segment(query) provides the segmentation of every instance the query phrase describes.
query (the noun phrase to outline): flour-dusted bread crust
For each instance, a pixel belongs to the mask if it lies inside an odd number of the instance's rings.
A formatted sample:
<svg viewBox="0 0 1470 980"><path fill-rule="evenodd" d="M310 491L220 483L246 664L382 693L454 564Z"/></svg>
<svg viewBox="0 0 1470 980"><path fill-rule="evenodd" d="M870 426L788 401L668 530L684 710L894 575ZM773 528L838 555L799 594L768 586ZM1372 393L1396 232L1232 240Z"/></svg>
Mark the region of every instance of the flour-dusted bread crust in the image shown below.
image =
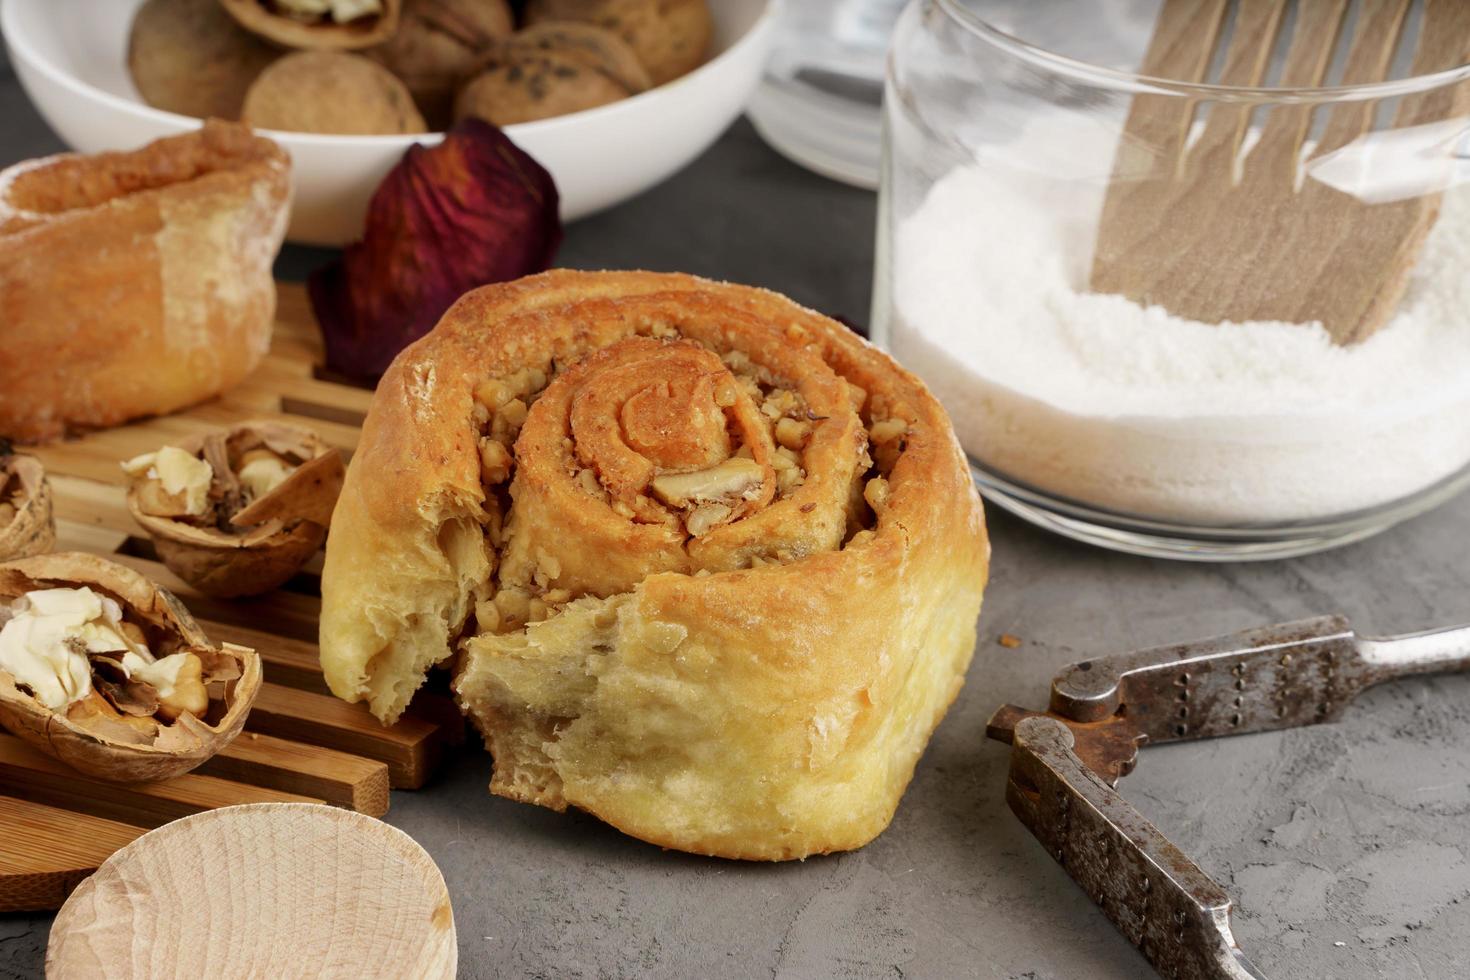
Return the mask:
<svg viewBox="0 0 1470 980"><path fill-rule="evenodd" d="M391 721L401 713L429 667L457 657L456 691L494 753L493 793L556 808L577 806L638 837L667 847L737 858L779 860L863 846L887 825L932 731L963 684L989 558L981 506L946 415L918 380L840 325L770 292L671 274L556 272L472 291L394 363L379 386L332 522L323 581L322 664L333 691Z"/></svg>
<svg viewBox="0 0 1470 980"><path fill-rule="evenodd" d="M231 387L253 369L268 350L275 306L271 266L284 236L289 206L289 162L281 147L237 124L208 122L199 131L159 140L133 152L58 156L25 162L0 172L0 392L0 436L31 442L59 437L69 430L109 425L194 404Z"/></svg>

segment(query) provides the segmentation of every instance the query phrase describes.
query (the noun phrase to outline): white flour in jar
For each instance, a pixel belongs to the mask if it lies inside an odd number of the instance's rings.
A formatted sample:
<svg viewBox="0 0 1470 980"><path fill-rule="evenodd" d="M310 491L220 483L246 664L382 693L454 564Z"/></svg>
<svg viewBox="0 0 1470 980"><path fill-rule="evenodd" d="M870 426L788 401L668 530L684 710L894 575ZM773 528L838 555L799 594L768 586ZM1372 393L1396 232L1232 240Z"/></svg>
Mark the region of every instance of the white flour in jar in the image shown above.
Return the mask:
<svg viewBox="0 0 1470 980"><path fill-rule="evenodd" d="M937 182L895 235L889 344L897 358L925 379L947 407L965 449L990 470L1049 492L1103 508L1171 521L1232 524L1322 519L1387 504L1434 484L1470 464L1470 196L1451 192L1394 319L1356 347L1336 347L1322 326L1268 322L1210 325L1085 289L1106 181L1023 177L983 163L954 169ZM1112 147L1077 147L1066 150L1107 166Z"/></svg>

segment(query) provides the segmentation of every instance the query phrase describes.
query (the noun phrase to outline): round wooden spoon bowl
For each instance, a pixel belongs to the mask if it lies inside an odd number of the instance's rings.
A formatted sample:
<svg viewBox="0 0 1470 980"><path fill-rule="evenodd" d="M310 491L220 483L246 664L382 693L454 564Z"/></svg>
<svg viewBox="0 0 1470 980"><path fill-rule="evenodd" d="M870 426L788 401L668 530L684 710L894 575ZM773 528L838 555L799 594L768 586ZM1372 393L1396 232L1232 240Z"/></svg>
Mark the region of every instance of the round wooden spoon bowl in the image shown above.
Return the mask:
<svg viewBox="0 0 1470 980"><path fill-rule="evenodd" d="M114 854L69 897L52 924L46 960L47 978L111 977L384 977L453 978L458 958L451 902L441 873L425 851L402 831L361 813L317 804L269 803L220 808L175 821L144 835Z"/></svg>

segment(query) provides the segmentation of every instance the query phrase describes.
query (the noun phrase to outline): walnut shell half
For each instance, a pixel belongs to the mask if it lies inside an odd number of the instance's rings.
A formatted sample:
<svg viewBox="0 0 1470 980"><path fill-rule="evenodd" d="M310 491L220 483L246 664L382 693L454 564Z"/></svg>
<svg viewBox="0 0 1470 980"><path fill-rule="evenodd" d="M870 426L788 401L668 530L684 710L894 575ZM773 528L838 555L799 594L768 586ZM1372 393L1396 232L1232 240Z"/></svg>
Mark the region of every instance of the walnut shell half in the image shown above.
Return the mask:
<svg viewBox="0 0 1470 980"><path fill-rule="evenodd" d="M4 444L0 442L0 561L32 556L51 551L55 544L55 526L50 485L46 479L42 465L36 458L27 455L8 453Z"/></svg>
<svg viewBox="0 0 1470 980"><path fill-rule="evenodd" d="M171 594L130 569L93 555L59 552L0 564L0 600L9 601L34 590L87 587L119 602L127 621L142 629L155 653L189 651L204 661L209 703L201 718L187 711L156 727L156 734L144 739L115 719L100 725L97 716L72 710L63 712L51 709L17 683L10 673L0 669L0 726L86 775L120 783L164 779L190 771L212 757L239 733L261 685L261 663L254 650L227 644L215 647L182 604Z"/></svg>
<svg viewBox="0 0 1470 980"><path fill-rule="evenodd" d="M297 572L324 543L332 512L341 489L345 468L340 454L311 431L275 422L248 422L227 430L182 441L177 448L212 465L213 478L209 491L209 513L198 517L164 516L149 498L151 480L139 473L128 490L128 508L135 521L148 532L162 561L178 576L208 595L225 598L258 595L275 589ZM239 470L245 455L263 449L293 464L289 476L262 495L250 495L241 483Z"/></svg>
<svg viewBox="0 0 1470 980"><path fill-rule="evenodd" d="M309 20L292 15L283 0L218 0L224 9L244 28L274 43L288 48L310 50L350 50L366 48L384 42L393 36L398 28L404 0L380 0L381 12L338 23L328 15Z"/></svg>

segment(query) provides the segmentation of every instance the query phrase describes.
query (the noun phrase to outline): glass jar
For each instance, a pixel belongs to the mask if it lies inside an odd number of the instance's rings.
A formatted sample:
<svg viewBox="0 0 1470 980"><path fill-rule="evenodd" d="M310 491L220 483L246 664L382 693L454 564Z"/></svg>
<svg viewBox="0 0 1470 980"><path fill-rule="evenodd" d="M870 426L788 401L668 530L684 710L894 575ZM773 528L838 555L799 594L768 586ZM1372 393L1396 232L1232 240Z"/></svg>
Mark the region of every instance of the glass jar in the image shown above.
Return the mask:
<svg viewBox="0 0 1470 980"><path fill-rule="evenodd" d="M785 156L819 174L870 190L878 187L881 138L881 105L885 58L893 26L906 0L778 0L778 19L773 45L760 85L747 112L761 137Z"/></svg>
<svg viewBox="0 0 1470 980"><path fill-rule="evenodd" d="M885 94L885 138L873 320L875 338L928 383L946 405L987 499L1037 524L1077 538L1136 553L1203 560L1285 557L1361 539L1447 499L1470 483L1470 203L1465 187L1470 67L1412 73L1425 5L1416 4L1379 82L1357 85L1346 50L1357 29L1356 3L1314 87L1283 88L1301 68L1290 14L1252 86L1232 85L1242 65L1217 53L1194 81L1143 76L1161 0L1057 0L1027 5L969 0L915 0L896 24ZM1220 316L1220 310L1262 311L1261 315Z"/></svg>

